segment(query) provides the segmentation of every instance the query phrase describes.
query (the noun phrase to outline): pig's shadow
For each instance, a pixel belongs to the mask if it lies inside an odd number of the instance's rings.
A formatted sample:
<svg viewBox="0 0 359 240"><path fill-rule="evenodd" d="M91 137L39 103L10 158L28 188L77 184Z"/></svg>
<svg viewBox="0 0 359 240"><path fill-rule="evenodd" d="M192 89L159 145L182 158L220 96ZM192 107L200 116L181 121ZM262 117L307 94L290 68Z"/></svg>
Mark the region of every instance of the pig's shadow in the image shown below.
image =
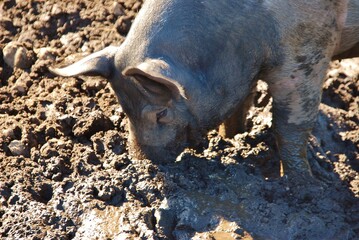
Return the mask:
<svg viewBox="0 0 359 240"><path fill-rule="evenodd" d="M181 239L202 238L226 239L246 237L273 239L285 239L301 236L307 239L312 239L318 236L325 238L338 238L355 235L352 224L347 215L351 212L359 212L359 201L332 170L331 165L326 158L318 157L318 152L323 152L313 137L308 147L308 153L315 177L314 179L301 179L297 180L282 178L274 178L266 179L263 175L263 164L254 157L250 157L243 161L222 161L218 158L209 159L202 157L197 157L192 154L184 154L177 162L157 165L165 177L164 181L167 187L165 197L160 208L156 210L156 230L169 238ZM277 176L278 169L276 169L273 176ZM338 218L347 220L338 221Z"/></svg>

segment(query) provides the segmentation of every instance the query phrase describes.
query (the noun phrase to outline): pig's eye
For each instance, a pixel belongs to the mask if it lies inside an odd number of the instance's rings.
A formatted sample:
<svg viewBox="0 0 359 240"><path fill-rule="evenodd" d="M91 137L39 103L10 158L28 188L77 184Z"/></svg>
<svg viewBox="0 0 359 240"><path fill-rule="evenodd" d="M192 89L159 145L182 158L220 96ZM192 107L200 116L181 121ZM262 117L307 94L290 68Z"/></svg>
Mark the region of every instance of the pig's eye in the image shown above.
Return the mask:
<svg viewBox="0 0 359 240"><path fill-rule="evenodd" d="M156 114L157 123L161 122L161 119L167 116L167 109L165 109L157 113Z"/></svg>

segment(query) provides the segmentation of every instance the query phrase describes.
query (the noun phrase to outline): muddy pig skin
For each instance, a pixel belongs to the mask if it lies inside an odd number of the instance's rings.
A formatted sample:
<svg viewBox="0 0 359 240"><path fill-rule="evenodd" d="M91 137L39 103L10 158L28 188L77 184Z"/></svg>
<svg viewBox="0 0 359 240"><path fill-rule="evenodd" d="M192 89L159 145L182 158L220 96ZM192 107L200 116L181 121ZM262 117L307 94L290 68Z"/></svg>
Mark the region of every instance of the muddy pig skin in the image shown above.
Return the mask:
<svg viewBox="0 0 359 240"><path fill-rule="evenodd" d="M216 127L223 122L222 134L231 137L241 126L243 116L249 105L250 94L258 79L262 79L268 83L270 92L273 98L273 125L279 153L284 171L288 176L310 176L311 172L306 155L307 138L315 122L321 97L321 87L330 60L334 58L353 57L359 52L359 0L249 0L245 1L229 0L216 1L212 0L146 0L135 21L124 43L120 46L110 46L64 68L49 68L52 73L62 76L75 76L84 74L101 75L108 79L117 95L118 99L129 119L130 145L132 153L155 160L170 160L177 156L185 147L195 144L207 131Z"/></svg>

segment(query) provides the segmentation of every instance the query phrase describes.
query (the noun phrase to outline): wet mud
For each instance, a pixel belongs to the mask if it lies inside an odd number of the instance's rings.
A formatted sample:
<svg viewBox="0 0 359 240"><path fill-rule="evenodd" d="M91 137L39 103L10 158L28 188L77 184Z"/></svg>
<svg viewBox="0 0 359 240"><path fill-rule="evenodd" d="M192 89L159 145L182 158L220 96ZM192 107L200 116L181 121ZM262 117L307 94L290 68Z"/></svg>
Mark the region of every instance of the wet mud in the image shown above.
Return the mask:
<svg viewBox="0 0 359 240"><path fill-rule="evenodd" d="M313 179L289 179L279 176L279 163L271 127L271 102L265 83L259 82L254 105L249 111L247 132L228 139L221 138L215 128L197 149L187 149L173 162L159 164L149 160L132 158L128 153L127 138L127 119L109 84L105 79L90 77L62 78L52 75L48 70L48 66L68 64L81 57L110 45L118 45L122 43L142 3L134 0L100 1L79 0L71 1L26 1L4 0L0 2L0 231L1 239L359 239L359 95L359 58L332 62L323 87L323 96L317 123L308 143L308 156L314 175Z"/></svg>

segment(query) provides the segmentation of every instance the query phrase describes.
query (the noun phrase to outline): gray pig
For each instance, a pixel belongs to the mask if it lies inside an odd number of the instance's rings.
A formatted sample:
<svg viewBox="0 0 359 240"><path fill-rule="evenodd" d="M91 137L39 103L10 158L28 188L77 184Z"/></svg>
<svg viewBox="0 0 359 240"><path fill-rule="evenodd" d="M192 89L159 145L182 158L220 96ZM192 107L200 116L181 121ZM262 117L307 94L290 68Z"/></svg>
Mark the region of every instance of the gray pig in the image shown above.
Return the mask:
<svg viewBox="0 0 359 240"><path fill-rule="evenodd" d="M110 81L118 99L129 119L130 145L132 153L152 159L170 159L176 156L186 147L197 142L209 130L224 122L224 126L221 131L225 136L233 136L243 123L243 114L247 110L249 96L258 79L263 79L268 83L269 91L273 98L273 126L284 173L290 176L311 176L311 171L307 160L306 151L307 139L316 119L321 98L322 83L331 59L359 56L359 0L220 0L146 0L133 25L124 43L118 47L108 47L64 68L49 68L52 73L62 76L75 76L83 74L100 75L105 77Z"/></svg>

